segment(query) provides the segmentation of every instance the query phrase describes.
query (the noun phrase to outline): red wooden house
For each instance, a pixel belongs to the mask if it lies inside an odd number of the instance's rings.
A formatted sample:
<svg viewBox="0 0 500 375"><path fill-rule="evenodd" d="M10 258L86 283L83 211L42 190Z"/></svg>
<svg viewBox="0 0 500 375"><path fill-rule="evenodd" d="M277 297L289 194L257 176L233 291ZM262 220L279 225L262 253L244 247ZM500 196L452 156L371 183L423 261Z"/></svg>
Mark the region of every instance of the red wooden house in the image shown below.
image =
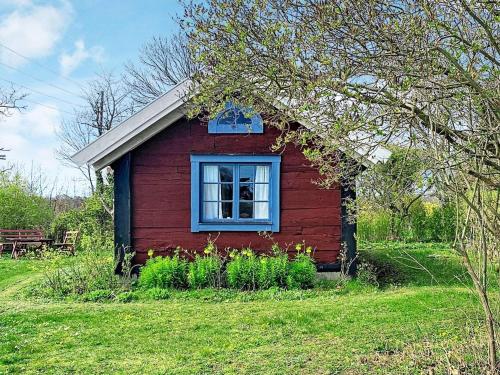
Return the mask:
<svg viewBox="0 0 500 375"><path fill-rule="evenodd" d="M327 190L319 188L312 182L319 177L298 149L289 146L280 154L271 153L271 147L279 131L266 125L258 114L250 118L244 115L244 111L228 103L225 110L207 124L185 117L185 94L190 81L185 81L74 155L73 159L78 165L89 164L98 170L111 165L115 178L115 243L118 248L129 245L136 253L136 262L145 262L149 248L159 254L165 254L178 246L185 249L200 250L206 245L208 235L216 239L218 248L240 248L249 246L255 250L269 250L272 242L260 232L272 233L272 239L282 246L304 242L316 248L314 256L320 270L339 270L338 256L343 243L350 257L354 257L356 250L355 233L357 224L348 222L342 200L355 197L355 191L346 185ZM366 162L374 162L376 158L372 155L362 158Z"/></svg>

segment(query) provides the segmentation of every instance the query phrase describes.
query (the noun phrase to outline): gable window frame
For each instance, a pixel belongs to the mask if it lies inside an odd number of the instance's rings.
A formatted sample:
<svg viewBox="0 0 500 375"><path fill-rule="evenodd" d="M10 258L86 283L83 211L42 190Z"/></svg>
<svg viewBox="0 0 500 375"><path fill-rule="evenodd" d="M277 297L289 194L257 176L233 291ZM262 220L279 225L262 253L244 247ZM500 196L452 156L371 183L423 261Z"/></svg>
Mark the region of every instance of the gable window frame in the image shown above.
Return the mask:
<svg viewBox="0 0 500 375"><path fill-rule="evenodd" d="M218 231L260 231L279 232L280 224L280 173L281 155L243 155L213 154L191 154L191 232ZM233 207L231 219L210 219L208 220L203 218L203 169L204 165L233 165L233 171L238 170L238 172L233 174L233 197L232 201ZM269 165L268 197L269 211L269 217L265 219L245 218L241 218L237 215L239 206L240 184L246 184L235 179L239 176L239 170L241 166L260 166L263 165Z"/></svg>
<svg viewBox="0 0 500 375"><path fill-rule="evenodd" d="M218 113L216 117L212 119L208 122L208 134L263 134L263 120L259 113L254 113L249 109L235 105L233 102L230 101L225 104L225 109ZM232 110L236 116L235 122L231 124L222 124L221 120L225 117L223 116ZM245 113L252 113L252 117L246 117L247 123L239 123L237 120L240 114L245 115Z"/></svg>

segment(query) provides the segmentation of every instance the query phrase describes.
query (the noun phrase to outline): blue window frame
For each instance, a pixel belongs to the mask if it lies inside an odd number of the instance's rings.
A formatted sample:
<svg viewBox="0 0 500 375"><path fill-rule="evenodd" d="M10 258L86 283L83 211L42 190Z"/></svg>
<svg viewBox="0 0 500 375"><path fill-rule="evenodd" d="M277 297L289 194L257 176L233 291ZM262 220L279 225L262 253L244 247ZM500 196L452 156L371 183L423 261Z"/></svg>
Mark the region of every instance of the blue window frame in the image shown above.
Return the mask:
<svg viewBox="0 0 500 375"><path fill-rule="evenodd" d="M261 116L258 114L253 114L250 117L251 110L235 106L231 101L225 104L225 109L218 114L215 118L209 121L208 126L208 130L210 134L229 134L254 133L256 134L263 133L263 122Z"/></svg>
<svg viewBox="0 0 500 375"><path fill-rule="evenodd" d="M280 171L281 155L191 155L191 232L210 231L266 231L279 232L280 182Z"/></svg>

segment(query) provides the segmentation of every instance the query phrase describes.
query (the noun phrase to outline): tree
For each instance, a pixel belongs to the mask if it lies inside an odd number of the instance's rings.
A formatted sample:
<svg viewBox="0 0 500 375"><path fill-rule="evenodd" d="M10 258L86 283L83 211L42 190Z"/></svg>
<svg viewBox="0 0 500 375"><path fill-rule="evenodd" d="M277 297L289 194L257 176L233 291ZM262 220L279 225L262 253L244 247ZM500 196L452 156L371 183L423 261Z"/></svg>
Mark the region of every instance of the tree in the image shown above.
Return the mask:
<svg viewBox="0 0 500 375"><path fill-rule="evenodd" d="M128 100L128 92L125 87L115 80L111 74L107 73L101 73L96 79L89 82L83 92L85 103L82 110L75 110L73 118L62 122L60 130L58 134L61 144L57 152L61 160L70 166L75 167L70 157L133 113L133 106ZM89 182L92 192L96 191L96 185L102 184L103 180L102 174L98 171L94 172L89 165L79 168L82 172Z"/></svg>
<svg viewBox="0 0 500 375"><path fill-rule="evenodd" d="M18 172L0 172L0 227L10 229L31 229L35 228L39 229L43 228L46 229L54 215L52 208L48 199L39 194L38 190L30 186L30 182Z"/></svg>
<svg viewBox="0 0 500 375"><path fill-rule="evenodd" d="M382 209L387 209L390 214L390 237L395 240L401 231L401 226L405 220L409 217L412 206L416 203L427 193L433 188L432 180L423 150L410 149L393 146L391 149L391 155L385 163L378 164L359 176L357 194L359 198L367 201Z"/></svg>
<svg viewBox="0 0 500 375"><path fill-rule="evenodd" d="M124 78L130 90L132 100L139 105L146 105L166 92L171 87L194 74L196 67L191 58L190 52L187 47L187 38L182 34L177 34L171 37L155 37L143 46L139 55L139 65L135 65L131 63L126 64L126 74Z"/></svg>
<svg viewBox="0 0 500 375"><path fill-rule="evenodd" d="M4 116L5 117L9 116L12 110L16 109L20 109L24 108L18 103L27 96L26 94L20 93L14 88L7 89L0 87L0 122ZM2 153L9 150L1 146L0 147L0 160L5 160L6 155Z"/></svg>
<svg viewBox="0 0 500 375"><path fill-rule="evenodd" d="M76 167L71 159L72 155L125 119L133 113L133 106L129 99L128 90L109 73L102 73L94 80L89 82L83 94L86 103L82 110L76 110L73 118L68 121L63 121L58 136L62 144L57 152L61 160L70 166ZM78 167L89 182L92 193L96 193L101 197L106 209L111 216L113 211L108 199L104 197L106 190L102 171L93 171L90 166Z"/></svg>
<svg viewBox="0 0 500 375"><path fill-rule="evenodd" d="M323 174L327 183L352 174L352 167L337 156L341 150L350 156L361 150L375 152L382 145L396 144L424 149L431 160L432 173L440 189L452 199L466 207L464 218L459 219L455 248L462 256L472 278L486 317L490 373L498 372L495 314L492 305L489 268L499 259L500 119L500 52L497 2L464 0L429 1L425 0L343 0L331 1L309 0L260 0L238 1L211 0L187 3L183 26L189 35L192 52L200 68L196 78L195 104L190 114L201 112L216 113L228 98L266 114L270 123L284 130L283 140L297 143ZM293 131L289 124L300 119L308 123L308 127Z"/></svg>

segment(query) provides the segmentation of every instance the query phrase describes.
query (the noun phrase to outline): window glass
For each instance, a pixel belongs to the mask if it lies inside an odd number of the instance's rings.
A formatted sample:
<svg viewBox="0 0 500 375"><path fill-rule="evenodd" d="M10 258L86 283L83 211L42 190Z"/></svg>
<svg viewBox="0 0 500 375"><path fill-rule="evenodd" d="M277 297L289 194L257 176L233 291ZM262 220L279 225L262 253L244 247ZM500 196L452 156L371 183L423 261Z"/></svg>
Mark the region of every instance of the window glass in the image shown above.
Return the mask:
<svg viewBox="0 0 500 375"><path fill-rule="evenodd" d="M270 181L270 165L230 164L203 164L203 170L202 207L203 215L203 219L209 221L234 219L249 220L253 219L262 220L269 219L270 199L270 191L269 187ZM238 180L235 187L234 178L235 172ZM236 202L236 206L234 210L234 202Z"/></svg>
<svg viewBox="0 0 500 375"><path fill-rule="evenodd" d="M239 217L245 219L249 219L253 218L253 202L240 202L239 209Z"/></svg>
<svg viewBox="0 0 500 375"><path fill-rule="evenodd" d="M240 167L240 177L239 175L240 182L254 182L255 176L255 166L251 165L243 165L241 166Z"/></svg>
<svg viewBox="0 0 500 375"><path fill-rule="evenodd" d="M233 216L233 179L234 167L231 165L204 165L203 170L203 187L202 191L203 209L203 218L206 220L231 219Z"/></svg>
<svg viewBox="0 0 500 375"><path fill-rule="evenodd" d="M245 117L244 113L240 109L236 108L231 108L222 113L219 118L218 124L223 125L228 125L235 126L238 124L245 124L252 125L252 119L248 117Z"/></svg>

